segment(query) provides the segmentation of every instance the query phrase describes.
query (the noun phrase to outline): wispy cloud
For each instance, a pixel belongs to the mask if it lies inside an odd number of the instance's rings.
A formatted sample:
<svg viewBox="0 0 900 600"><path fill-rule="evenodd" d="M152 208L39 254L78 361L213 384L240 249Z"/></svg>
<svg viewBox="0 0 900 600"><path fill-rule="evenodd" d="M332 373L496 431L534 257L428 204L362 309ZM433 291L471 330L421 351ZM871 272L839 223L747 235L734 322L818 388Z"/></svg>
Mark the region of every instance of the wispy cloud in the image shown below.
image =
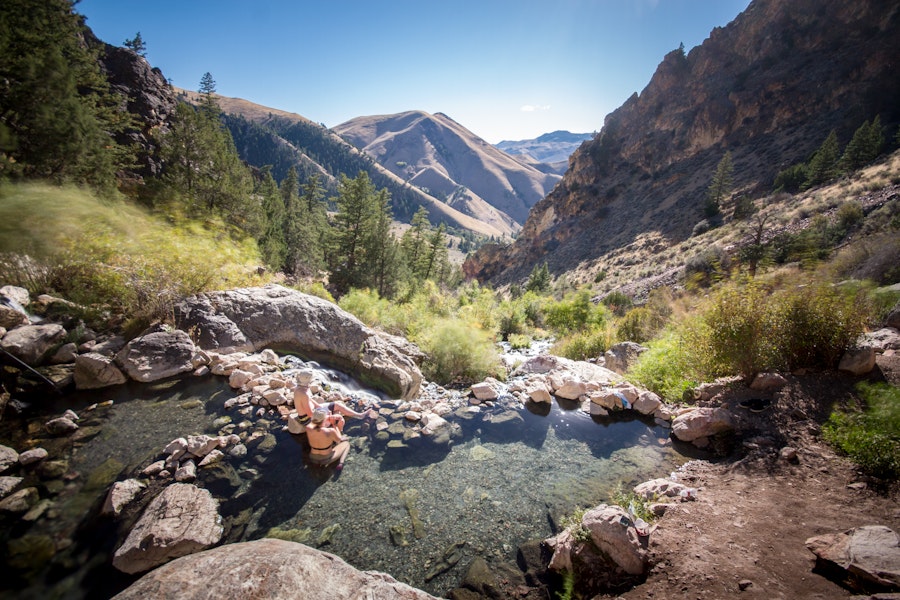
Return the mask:
<svg viewBox="0 0 900 600"><path fill-rule="evenodd" d="M532 105L528 104L523 106L519 109L523 112L532 112L545 111L549 111L551 107L550 105Z"/></svg>

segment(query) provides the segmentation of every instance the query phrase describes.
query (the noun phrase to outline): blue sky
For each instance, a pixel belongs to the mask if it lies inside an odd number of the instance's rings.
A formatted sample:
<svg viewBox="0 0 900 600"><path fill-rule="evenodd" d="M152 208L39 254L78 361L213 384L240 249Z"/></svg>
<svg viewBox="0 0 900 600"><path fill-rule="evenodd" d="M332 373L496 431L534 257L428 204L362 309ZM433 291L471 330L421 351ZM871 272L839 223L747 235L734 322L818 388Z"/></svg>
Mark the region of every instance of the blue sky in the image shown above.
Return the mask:
<svg viewBox="0 0 900 600"><path fill-rule="evenodd" d="M203 73L211 72L220 93L295 113L331 127L358 116L399 113L410 109L444 113L490 143L526 139L559 129L586 134L601 129L604 117L646 86L663 56L683 43L687 51L703 42L714 27L726 25L745 9L750 0L460 0L445 2L398 0L367 1L347 0L153 0L83 0L75 7L102 41L119 45L139 31L146 44L148 60L177 86L196 91Z"/></svg>

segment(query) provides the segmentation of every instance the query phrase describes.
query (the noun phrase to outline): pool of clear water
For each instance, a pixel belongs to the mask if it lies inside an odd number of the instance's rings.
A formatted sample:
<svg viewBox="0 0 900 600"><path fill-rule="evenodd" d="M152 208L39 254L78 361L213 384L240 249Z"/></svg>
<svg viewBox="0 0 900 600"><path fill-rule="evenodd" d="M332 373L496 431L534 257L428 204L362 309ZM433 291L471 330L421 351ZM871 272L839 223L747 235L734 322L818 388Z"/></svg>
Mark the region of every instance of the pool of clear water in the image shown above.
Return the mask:
<svg viewBox="0 0 900 600"><path fill-rule="evenodd" d="M667 430L651 421L630 416L601 420L588 416L575 405L514 406L521 418L502 425L492 418L507 408L487 406L470 418L446 417L459 426L451 445L443 447L422 443L395 450L376 440L372 428L351 419L346 430L354 445L341 475L305 464L306 436L291 436L275 421L270 428L278 444L267 456L251 454L234 462L243 480L239 489L220 499L228 543L273 536L302 542L337 555L361 570L378 570L441 597L458 584L471 560L480 555L490 563L513 561L519 544L552 535L553 522L577 509L608 501L613 489L668 474L687 459L672 448ZM113 405L82 414L80 440L41 440L52 456L66 454L69 462L64 483L36 482L43 495L53 500L51 513L31 523L3 516L4 573L0 573L3 598L107 598L136 579L119 573L109 565L110 555L122 535L121 524L97 515L110 482L129 476L158 456L170 439L193 433L216 433L212 422L224 415L223 402L235 395L221 378L190 378L156 385L130 385L94 394L78 394L45 407L26 425L5 422L0 442L22 449L48 416L70 407L79 412L92 403L113 399ZM458 562L448 569L440 558L455 545ZM46 550L48 543L55 545L55 553Z"/></svg>

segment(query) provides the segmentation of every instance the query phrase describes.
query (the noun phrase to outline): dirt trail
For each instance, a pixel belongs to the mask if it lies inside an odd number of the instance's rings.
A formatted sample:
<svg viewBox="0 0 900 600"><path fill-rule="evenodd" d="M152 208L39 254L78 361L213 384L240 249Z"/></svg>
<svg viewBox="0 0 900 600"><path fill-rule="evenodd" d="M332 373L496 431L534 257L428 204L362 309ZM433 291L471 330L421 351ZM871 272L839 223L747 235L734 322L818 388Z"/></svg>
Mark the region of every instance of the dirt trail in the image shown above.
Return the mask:
<svg viewBox="0 0 900 600"><path fill-rule="evenodd" d="M735 458L719 463L693 461L684 467L681 480L699 489L697 501L680 504L661 519L649 542L654 566L646 582L618 597L625 598L705 599L716 598L843 598L854 594L815 571L814 555L804 546L808 537L879 523L900 532L900 486L877 490L847 459L837 455L821 438L820 426L834 403L854 402L852 390L856 379L838 374L816 374L791 378L788 386L771 396L772 406L757 414L736 406L751 393L747 389L727 394L713 401L734 408L742 433L742 452ZM878 361L882 372L896 386L897 356ZM784 445L797 450L797 462L787 461L778 455Z"/></svg>

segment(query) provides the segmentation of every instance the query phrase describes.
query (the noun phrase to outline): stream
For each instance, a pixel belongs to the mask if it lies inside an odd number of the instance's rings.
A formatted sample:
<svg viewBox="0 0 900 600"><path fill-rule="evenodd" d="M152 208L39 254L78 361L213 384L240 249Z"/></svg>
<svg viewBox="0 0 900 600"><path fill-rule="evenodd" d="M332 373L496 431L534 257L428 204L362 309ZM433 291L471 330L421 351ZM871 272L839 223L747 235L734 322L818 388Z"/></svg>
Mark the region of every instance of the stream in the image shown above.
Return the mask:
<svg viewBox="0 0 900 600"><path fill-rule="evenodd" d="M300 542L337 555L358 569L383 571L408 584L442 597L459 584L473 558L480 556L491 564L514 563L519 544L553 535L553 524L576 509L606 502L617 485L627 489L641 481L667 475L688 459L673 448L667 428L628 412L603 419L587 415L573 402L522 405L510 396L470 410L463 396L431 385L431 393L455 394L462 407L445 418L455 426L451 444L439 446L415 439L396 448L377 438L371 424L349 418L345 432L353 443L342 474L305 464L306 439L283 431L279 418L257 420L274 437L269 453L251 452L244 458L229 458L238 476L229 488L211 489L219 500L226 530L223 544L272 536ZM134 521L118 522L98 514L110 483L133 476L158 456L171 439L193 433L216 434L233 416L232 430L242 417L224 410L224 401L237 395L222 377L183 378L154 384L129 384L93 393L79 393L47 403L27 418L7 418L0 425L0 443L20 450L38 445L48 450L56 469L29 470L21 487L34 485L47 501L41 515L29 522L16 515L0 515L3 558L0 598L109 598L138 578L114 570L110 556ZM71 436L52 439L41 433L43 422L69 408L80 414L79 430ZM344 376L330 371L335 386L367 394ZM383 410L396 404L389 399L381 399Z"/></svg>

